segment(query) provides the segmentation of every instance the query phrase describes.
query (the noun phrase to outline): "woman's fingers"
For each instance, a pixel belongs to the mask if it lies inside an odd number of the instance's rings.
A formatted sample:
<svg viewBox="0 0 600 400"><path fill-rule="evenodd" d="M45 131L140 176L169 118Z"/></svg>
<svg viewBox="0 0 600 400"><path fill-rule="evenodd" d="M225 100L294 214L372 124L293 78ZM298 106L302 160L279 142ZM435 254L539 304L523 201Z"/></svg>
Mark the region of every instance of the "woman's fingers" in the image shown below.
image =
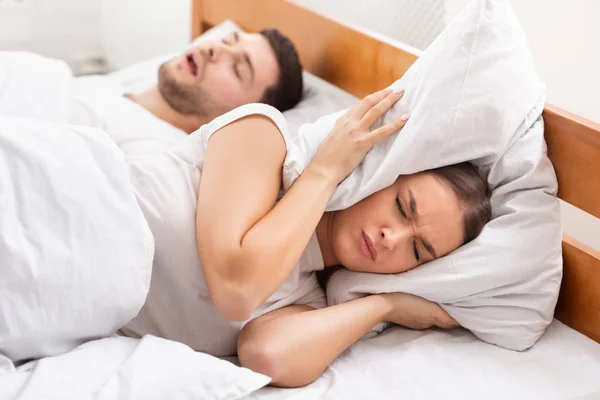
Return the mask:
<svg viewBox="0 0 600 400"><path fill-rule="evenodd" d="M444 315L440 315L440 316L435 318L436 322L435 325L440 328L445 329L452 329L460 327L459 323L449 315L448 314L444 312Z"/></svg>
<svg viewBox="0 0 600 400"><path fill-rule="evenodd" d="M364 98L350 109L347 115L353 118L357 121L360 121L367 112L372 108L378 104L389 95L393 91L390 89L384 89L369 95Z"/></svg>
<svg viewBox="0 0 600 400"><path fill-rule="evenodd" d="M380 140L403 128L410 117L408 115L404 115L396 120L377 129L369 133L370 142L374 144L375 143Z"/></svg>
<svg viewBox="0 0 600 400"><path fill-rule="evenodd" d="M380 100L379 103L369 109L365 114L361 121L364 127L369 128L391 108L397 101L401 99L404 93L403 91L398 92L391 92L385 97Z"/></svg>

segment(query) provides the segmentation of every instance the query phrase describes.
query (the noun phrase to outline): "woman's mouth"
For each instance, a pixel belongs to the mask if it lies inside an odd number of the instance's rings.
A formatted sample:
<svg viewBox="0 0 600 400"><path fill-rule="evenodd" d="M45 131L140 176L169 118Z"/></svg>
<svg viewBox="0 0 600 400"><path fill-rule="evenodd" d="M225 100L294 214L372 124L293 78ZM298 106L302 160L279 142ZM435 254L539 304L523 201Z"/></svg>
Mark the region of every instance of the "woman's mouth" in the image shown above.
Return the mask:
<svg viewBox="0 0 600 400"><path fill-rule="evenodd" d="M371 260L375 261L377 256L377 252L374 247L373 243L369 236L364 232L362 232L360 239L360 244L359 244L361 251L362 255Z"/></svg>

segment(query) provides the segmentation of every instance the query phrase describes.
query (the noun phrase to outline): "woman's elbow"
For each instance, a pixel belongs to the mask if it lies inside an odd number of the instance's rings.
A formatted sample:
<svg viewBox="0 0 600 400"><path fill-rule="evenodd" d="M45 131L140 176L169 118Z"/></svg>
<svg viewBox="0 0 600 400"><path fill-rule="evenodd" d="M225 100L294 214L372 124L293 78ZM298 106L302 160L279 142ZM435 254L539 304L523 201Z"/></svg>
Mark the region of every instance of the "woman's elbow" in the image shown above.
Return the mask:
<svg viewBox="0 0 600 400"><path fill-rule="evenodd" d="M305 368L298 364L298 360L292 360L286 354L282 347L271 341L253 337L242 330L238 343L238 356L241 366L267 376L271 378L270 386L290 388L305 386L317 379L319 375L307 374Z"/></svg>
<svg viewBox="0 0 600 400"><path fill-rule="evenodd" d="M253 298L251 291L242 282L234 281L224 274L216 272L225 268L210 268L207 266L204 270L205 278L211 301L217 312L224 318L230 321L247 321L261 304ZM230 276L236 276L233 272Z"/></svg>
<svg viewBox="0 0 600 400"><path fill-rule="evenodd" d="M268 376L272 379L271 384L279 380L278 373L282 371L279 365L278 356L266 345L252 341L246 341L240 340L238 343L238 356L241 366L250 369L255 372Z"/></svg>
<svg viewBox="0 0 600 400"><path fill-rule="evenodd" d="M259 306L253 301L249 300L239 293L230 293L211 293L211 298L217 312L224 318L230 321L237 321L239 322L248 320Z"/></svg>

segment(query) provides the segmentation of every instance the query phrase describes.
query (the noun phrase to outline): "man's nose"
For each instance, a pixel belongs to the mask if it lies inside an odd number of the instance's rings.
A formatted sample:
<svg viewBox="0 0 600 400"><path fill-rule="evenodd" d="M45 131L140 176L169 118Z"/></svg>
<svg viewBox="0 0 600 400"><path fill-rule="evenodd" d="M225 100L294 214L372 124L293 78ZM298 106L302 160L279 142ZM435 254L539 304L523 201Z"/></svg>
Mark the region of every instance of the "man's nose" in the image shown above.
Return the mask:
<svg viewBox="0 0 600 400"><path fill-rule="evenodd" d="M394 250L397 245L407 240L413 234L411 226L407 224L396 225L398 226L382 228L380 232L381 242L383 247L389 250Z"/></svg>
<svg viewBox="0 0 600 400"><path fill-rule="evenodd" d="M217 43L209 47L205 52L205 56L209 62L214 63L218 63L223 60L233 56L233 53L229 46L222 43Z"/></svg>

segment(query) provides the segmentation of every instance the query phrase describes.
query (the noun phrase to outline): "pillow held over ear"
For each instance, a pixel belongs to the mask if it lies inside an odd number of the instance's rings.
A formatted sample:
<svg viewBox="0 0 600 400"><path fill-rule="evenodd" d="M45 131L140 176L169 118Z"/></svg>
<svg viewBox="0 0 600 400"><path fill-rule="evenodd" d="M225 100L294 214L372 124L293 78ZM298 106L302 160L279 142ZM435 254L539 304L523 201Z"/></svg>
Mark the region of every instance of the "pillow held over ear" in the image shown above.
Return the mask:
<svg viewBox="0 0 600 400"><path fill-rule="evenodd" d="M409 292L439 303L463 326L483 340L509 349L524 350L532 346L552 320L562 275L561 232L556 176L546 153L542 114L544 102L545 87L538 77L524 34L507 0L473 0L393 87L405 88L405 95L379 123L387 123L407 113L412 116L403 130L376 144L360 166L339 185L328 205L327 210L343 209L392 184L398 176L467 161L473 162L487 179L492 195L493 218L477 239L447 256L405 273L394 275L367 274L341 270L331 277L327 289L329 304L336 304L368 294L386 292ZM288 160L284 169L284 182L287 189L314 155L321 140L329 133L340 113L336 113L301 127L299 136L295 139L296 156Z"/></svg>

